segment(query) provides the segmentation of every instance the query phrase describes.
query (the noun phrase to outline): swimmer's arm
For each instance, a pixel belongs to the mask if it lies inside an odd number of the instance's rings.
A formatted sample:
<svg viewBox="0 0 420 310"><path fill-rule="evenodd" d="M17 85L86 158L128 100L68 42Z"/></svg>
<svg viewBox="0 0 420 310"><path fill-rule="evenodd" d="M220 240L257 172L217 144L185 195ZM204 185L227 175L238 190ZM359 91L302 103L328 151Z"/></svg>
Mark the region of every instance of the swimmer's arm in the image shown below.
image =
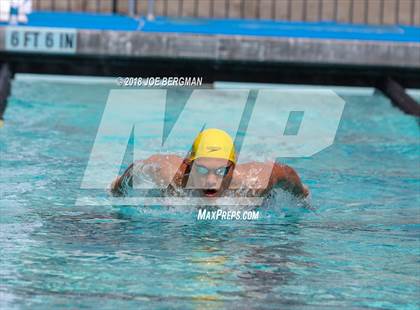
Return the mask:
<svg viewBox="0 0 420 310"><path fill-rule="evenodd" d="M297 197L303 198L309 196L309 191L307 187L302 183L298 175L294 169L286 165L282 165L274 162L274 164L270 180L270 188L278 186L290 192Z"/></svg>
<svg viewBox="0 0 420 310"><path fill-rule="evenodd" d="M174 176L176 171L182 162L182 158L174 155L155 154L144 160L139 160L129 166L124 173L113 181L111 185L111 193L117 196L124 195L125 190L127 186L132 188L133 184L133 174L140 173L144 173L148 175L154 182L164 184L169 184ZM147 164L149 168L145 170L139 169Z"/></svg>
<svg viewBox="0 0 420 310"><path fill-rule="evenodd" d="M111 186L111 193L115 196L119 196L124 195L127 189L127 187L132 188L133 184L133 177L135 173L139 173L139 168L143 167L146 164L153 162L156 156L152 156L147 159L143 160L138 160L136 161L128 167L122 175L117 177L112 183Z"/></svg>

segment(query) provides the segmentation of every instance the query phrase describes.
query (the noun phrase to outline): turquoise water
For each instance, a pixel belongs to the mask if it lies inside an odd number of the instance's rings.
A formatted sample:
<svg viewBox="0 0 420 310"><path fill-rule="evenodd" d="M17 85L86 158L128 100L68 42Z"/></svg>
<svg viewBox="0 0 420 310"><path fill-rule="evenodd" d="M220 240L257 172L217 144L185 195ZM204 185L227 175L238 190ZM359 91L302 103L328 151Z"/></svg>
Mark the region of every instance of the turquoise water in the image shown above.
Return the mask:
<svg viewBox="0 0 420 310"><path fill-rule="evenodd" d="M259 221L218 221L196 222L195 211L161 208L145 212L108 206L75 206L76 199L81 194L80 185L111 85L18 80L13 82L13 91L5 117L5 126L0 129L1 163L0 186L2 198L0 203L1 221L0 308L125 308L227 309L238 307L250 309L300 309L304 308L335 309L419 309L420 216L419 211L419 130L417 121L396 109L380 94L342 94L346 104L334 145L309 158L284 160L298 171L312 192L312 204L317 212L303 211L291 216L287 209L300 210L296 202L281 193L261 213Z"/></svg>

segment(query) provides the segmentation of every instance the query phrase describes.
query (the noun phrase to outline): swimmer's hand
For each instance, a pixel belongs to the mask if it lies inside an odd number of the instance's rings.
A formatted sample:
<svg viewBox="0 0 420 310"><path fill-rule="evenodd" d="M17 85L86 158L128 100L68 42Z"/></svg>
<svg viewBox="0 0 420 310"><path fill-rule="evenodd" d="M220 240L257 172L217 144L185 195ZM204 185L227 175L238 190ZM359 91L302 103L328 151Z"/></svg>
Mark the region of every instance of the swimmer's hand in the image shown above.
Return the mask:
<svg viewBox="0 0 420 310"><path fill-rule="evenodd" d="M116 190L118 188L120 179L120 176L118 176L111 184L111 191Z"/></svg>
<svg viewBox="0 0 420 310"><path fill-rule="evenodd" d="M122 178L119 176L111 183L110 190L111 194L115 195L113 196L118 196L122 194L121 187L121 182Z"/></svg>
<svg viewBox="0 0 420 310"><path fill-rule="evenodd" d="M305 197L305 198L309 196L310 192L308 186L307 186L303 184L302 183L303 187L303 197Z"/></svg>

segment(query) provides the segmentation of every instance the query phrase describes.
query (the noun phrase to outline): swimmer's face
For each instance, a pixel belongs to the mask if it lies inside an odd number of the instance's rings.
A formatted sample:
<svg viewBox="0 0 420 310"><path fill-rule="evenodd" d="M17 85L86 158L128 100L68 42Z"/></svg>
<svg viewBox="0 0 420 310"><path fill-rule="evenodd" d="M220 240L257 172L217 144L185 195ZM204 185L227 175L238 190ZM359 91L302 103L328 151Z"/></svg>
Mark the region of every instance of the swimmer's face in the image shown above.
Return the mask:
<svg viewBox="0 0 420 310"><path fill-rule="evenodd" d="M234 165L232 162L224 159L212 158L199 158L193 161L188 182L191 187L199 190L201 195L205 197L219 197L226 190L233 175Z"/></svg>

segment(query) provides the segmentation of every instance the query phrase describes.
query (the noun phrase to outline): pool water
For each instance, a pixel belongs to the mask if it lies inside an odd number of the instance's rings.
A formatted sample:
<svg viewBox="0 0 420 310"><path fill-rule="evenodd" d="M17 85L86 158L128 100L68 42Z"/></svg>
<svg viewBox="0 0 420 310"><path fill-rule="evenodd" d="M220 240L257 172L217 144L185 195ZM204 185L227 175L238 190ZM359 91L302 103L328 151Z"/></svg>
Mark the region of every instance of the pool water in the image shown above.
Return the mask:
<svg viewBox="0 0 420 310"><path fill-rule="evenodd" d="M0 308L121 308L230 309L235 307L250 309L300 309L304 308L333 309L418 309L420 305L420 270L419 266L420 236L419 126L416 119L401 112L379 93L347 92L341 95L346 103L334 145L309 158L279 159L295 167L312 192L311 203L316 210L289 213L288 209L300 210L300 206L280 191L270 205L260 210L260 219L256 221L196 221L196 211L165 208L140 209L109 206L76 206L75 201L82 191L80 186L111 84L32 80L18 79L13 82L12 94L5 116L5 126L0 129L1 164L0 184L1 258Z"/></svg>

